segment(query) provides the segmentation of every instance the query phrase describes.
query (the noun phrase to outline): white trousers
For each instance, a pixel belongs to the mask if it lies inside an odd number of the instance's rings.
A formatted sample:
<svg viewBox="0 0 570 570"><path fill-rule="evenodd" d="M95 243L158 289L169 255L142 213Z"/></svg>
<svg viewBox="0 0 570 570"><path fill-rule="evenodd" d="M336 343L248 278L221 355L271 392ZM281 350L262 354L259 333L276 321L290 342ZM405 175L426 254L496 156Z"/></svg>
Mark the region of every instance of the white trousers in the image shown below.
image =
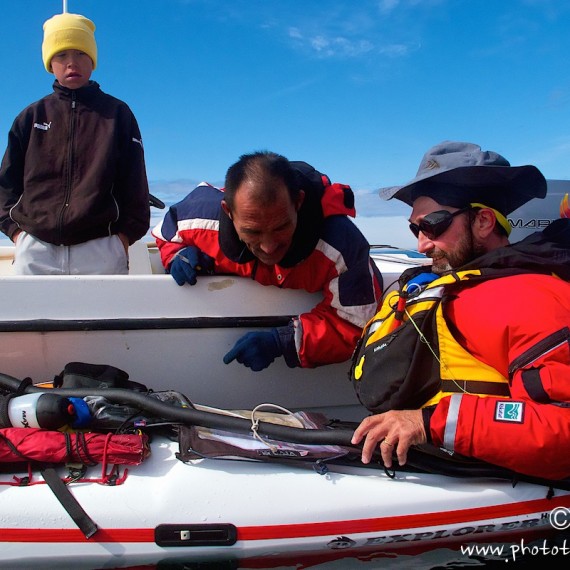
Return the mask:
<svg viewBox="0 0 570 570"><path fill-rule="evenodd" d="M19 235L17 240L13 265L13 270L16 275L63 275L128 274L128 256L122 243L117 235L110 236L96 239L72 246L54 245L40 240L23 231Z"/></svg>

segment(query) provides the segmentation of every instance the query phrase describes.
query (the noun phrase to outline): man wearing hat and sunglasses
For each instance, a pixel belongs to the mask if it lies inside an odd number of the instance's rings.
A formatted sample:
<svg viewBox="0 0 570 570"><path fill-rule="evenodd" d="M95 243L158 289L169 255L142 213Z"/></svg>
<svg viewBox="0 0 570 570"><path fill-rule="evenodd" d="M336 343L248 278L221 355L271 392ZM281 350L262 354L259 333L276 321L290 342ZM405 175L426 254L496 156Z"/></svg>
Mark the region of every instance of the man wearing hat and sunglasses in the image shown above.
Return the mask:
<svg viewBox="0 0 570 570"><path fill-rule="evenodd" d="M363 443L362 460L367 464L377 448L386 467L392 467L393 456L403 466L411 446L429 443L457 455L474 458L533 477L562 479L570 476L570 455L560 451L569 447L570 428L570 219L558 219L545 229L513 245L509 244L510 225L506 216L530 200L545 197L547 188L545 178L535 166L511 166L503 156L470 143L446 141L430 149L423 157L416 177L406 185L379 190L384 199L396 198L411 206L410 229L418 240L418 250L433 260L430 268L406 270L400 280L400 290L387 296L379 313L368 325L353 358L352 379L362 403L373 413L356 428L352 444Z"/></svg>

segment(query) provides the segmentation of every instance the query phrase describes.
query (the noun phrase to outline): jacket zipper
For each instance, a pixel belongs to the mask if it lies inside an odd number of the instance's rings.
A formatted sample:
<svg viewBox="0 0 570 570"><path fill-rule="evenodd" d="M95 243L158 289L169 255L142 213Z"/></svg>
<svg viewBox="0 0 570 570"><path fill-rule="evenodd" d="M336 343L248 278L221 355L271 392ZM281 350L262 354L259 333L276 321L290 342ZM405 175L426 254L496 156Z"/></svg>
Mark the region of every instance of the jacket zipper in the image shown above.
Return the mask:
<svg viewBox="0 0 570 570"><path fill-rule="evenodd" d="M72 91L71 96L71 111L69 125L68 145L67 152L67 159L68 163L66 169L66 176L64 198L64 202L61 209L59 217L59 223L60 243L63 243L63 220L66 210L69 206L69 202L71 194L72 186L73 162L74 155L73 150L75 134L75 121L76 99L75 91Z"/></svg>
<svg viewBox="0 0 570 570"><path fill-rule="evenodd" d="M513 361L509 367L508 371L509 379L511 379L516 371L529 365L536 360L549 352L570 341L570 328L566 327L553 333L539 342L515 359Z"/></svg>

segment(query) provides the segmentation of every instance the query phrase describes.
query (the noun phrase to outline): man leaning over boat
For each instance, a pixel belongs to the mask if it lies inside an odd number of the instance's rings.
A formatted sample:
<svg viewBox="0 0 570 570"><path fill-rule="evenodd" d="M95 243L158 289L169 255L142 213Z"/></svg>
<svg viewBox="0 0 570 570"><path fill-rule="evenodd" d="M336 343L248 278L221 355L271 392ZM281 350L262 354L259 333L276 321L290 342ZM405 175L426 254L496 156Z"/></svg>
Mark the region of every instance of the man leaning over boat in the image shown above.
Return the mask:
<svg viewBox="0 0 570 570"><path fill-rule="evenodd" d="M415 179L403 186L380 189L384 199L396 198L411 206L410 228L418 240L418 250L432 259L431 269L405 271L400 280L400 290L388 295L378 315L366 327L353 359L352 380L362 403L375 414L364 419L354 433L352 444L363 444L362 461L367 464L378 447L386 468L391 467L394 456L403 466L410 446L431 443L449 452L482 460L526 475L560 480L570 476L570 337L570 219L560 219L516 244L509 244L510 226L506 216L529 200L546 196L546 180L535 166L512 166L504 157L473 144L447 141L432 148L424 155Z"/></svg>
<svg viewBox="0 0 570 570"><path fill-rule="evenodd" d="M355 216L353 192L349 186L335 183L306 163L290 161L276 153L264 151L244 155L227 170L224 189L203 182L178 203L170 207L164 218L152 232L157 241L163 265L179 285L194 285L199 275L214 273L233 274L251 278L264 285L323 293L323 299L311 311L294 317L287 326L245 334L223 358L226 365L235 360L255 371L264 370L278 357L283 356L288 366L309 368L349 360L364 326L377 310L382 288L382 278L369 253L369 243L348 216Z"/></svg>

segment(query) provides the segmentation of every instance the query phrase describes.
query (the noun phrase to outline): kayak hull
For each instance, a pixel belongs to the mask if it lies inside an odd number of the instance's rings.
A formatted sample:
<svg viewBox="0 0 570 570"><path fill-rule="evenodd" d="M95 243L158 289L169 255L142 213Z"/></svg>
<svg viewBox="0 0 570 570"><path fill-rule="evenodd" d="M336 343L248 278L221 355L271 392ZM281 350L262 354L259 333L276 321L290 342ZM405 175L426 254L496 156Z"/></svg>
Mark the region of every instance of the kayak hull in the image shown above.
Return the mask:
<svg viewBox="0 0 570 570"><path fill-rule="evenodd" d="M570 491L555 490L551 498L548 487L522 482L515 485L502 479L460 478L401 471L392 480L382 469L342 466L322 476L313 470L259 462L203 459L184 464L175 457L179 445L162 437L152 442L152 454L139 466L130 467L122 485L110 486L91 483L73 483L68 488L99 529L90 539L85 537L46 485L3 486L0 507L0 560L11 567L29 567L41 563L43 568L122 567L179 559L195 561L264 559L266 565L285 557L349 555L463 546L474 541L493 543L512 537L530 537L553 531L550 515L555 508L570 509ZM100 466L91 469L95 477Z"/></svg>

